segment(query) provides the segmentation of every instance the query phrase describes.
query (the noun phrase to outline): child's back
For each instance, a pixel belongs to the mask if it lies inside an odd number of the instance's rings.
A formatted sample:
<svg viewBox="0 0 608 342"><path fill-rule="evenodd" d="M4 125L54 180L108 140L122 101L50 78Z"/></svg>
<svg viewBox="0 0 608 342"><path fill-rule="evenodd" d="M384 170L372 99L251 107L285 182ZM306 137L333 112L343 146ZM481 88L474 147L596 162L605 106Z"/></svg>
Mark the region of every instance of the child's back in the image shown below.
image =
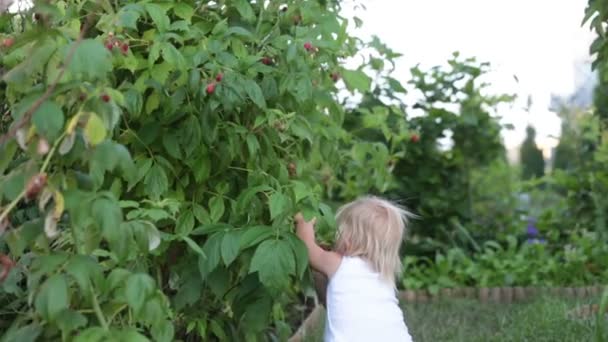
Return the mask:
<svg viewBox="0 0 608 342"><path fill-rule="evenodd" d="M350 257L344 256L338 269L330 280L327 291L327 315L324 341L329 342L384 341L411 341L393 286L384 280L379 273L375 272L364 259L357 257Z"/></svg>

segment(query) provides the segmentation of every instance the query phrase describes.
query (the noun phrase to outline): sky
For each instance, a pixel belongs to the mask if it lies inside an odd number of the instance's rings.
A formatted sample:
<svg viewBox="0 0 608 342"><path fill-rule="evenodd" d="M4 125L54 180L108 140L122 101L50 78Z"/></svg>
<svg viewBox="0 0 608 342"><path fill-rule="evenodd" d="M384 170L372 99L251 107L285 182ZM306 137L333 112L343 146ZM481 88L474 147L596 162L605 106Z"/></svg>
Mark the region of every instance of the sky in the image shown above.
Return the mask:
<svg viewBox="0 0 608 342"><path fill-rule="evenodd" d="M567 95L575 91L577 68L581 69L581 62L589 62L588 48L594 37L589 29L581 26L587 0L360 0L348 1L343 14L348 17L355 15L364 21L362 29L353 29L353 33L360 37L377 36L394 50L403 54L397 63L397 68L393 76L405 84L409 78L409 68L419 63L423 66L431 66L445 63L453 51L460 51L462 57L475 57L480 61L491 62L492 72L488 77L493 91L517 94L519 99L512 108L502 108L499 113L505 122L513 123L516 129L502 133L508 149L514 149L524 140L526 124L531 123L537 129L537 144L548 152L558 141L550 136L559 136L560 120L549 109L551 94ZM529 94L532 98L533 104L529 113L524 110ZM353 8L355 3L363 3L367 9Z"/></svg>

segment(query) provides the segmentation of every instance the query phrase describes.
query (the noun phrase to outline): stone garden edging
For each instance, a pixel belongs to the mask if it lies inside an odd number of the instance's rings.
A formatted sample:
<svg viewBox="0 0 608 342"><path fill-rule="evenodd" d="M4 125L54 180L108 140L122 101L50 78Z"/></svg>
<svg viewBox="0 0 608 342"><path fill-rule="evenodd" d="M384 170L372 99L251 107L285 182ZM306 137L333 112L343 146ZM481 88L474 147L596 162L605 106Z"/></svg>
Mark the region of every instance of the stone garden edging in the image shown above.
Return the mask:
<svg viewBox="0 0 608 342"><path fill-rule="evenodd" d="M455 299L459 298L468 299L476 299L482 302L510 303L515 302L520 302L533 299L545 295L556 296L564 298L584 298L600 296L604 289L604 285L593 285L595 286L573 287L490 287L475 288L471 287L461 288L446 288L440 289L436 295L432 295L426 290L404 290L399 292L398 296L400 300L406 303L424 303L431 302L443 299Z"/></svg>

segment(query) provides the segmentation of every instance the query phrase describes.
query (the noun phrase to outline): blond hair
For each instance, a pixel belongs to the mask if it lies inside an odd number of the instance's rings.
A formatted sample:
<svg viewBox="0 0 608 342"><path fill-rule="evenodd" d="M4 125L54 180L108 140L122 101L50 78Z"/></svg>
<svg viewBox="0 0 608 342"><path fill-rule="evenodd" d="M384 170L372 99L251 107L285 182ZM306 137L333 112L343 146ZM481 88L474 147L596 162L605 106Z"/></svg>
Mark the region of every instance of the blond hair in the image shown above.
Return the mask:
<svg viewBox="0 0 608 342"><path fill-rule="evenodd" d="M367 196L358 199L341 207L337 213L337 221L338 229L337 234L336 251L345 256L357 256L366 259L372 268L386 280L394 284L396 278L401 272L402 268L399 250L407 227L408 219L415 216L403 207L386 200L377 197Z"/></svg>

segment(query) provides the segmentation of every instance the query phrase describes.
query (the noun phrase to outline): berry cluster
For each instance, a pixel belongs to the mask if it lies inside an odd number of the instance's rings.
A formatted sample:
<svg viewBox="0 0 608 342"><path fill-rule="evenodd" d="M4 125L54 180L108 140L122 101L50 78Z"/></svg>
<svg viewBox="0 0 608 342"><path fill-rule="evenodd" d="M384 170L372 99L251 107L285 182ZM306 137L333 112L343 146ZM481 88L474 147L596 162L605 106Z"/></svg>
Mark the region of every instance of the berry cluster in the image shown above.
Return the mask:
<svg viewBox="0 0 608 342"><path fill-rule="evenodd" d="M113 52L115 47L116 48L120 49L121 53L124 55L128 54L129 48L129 44L126 42L116 38L112 32L110 32L108 36L108 38L105 44L105 47L111 52Z"/></svg>

